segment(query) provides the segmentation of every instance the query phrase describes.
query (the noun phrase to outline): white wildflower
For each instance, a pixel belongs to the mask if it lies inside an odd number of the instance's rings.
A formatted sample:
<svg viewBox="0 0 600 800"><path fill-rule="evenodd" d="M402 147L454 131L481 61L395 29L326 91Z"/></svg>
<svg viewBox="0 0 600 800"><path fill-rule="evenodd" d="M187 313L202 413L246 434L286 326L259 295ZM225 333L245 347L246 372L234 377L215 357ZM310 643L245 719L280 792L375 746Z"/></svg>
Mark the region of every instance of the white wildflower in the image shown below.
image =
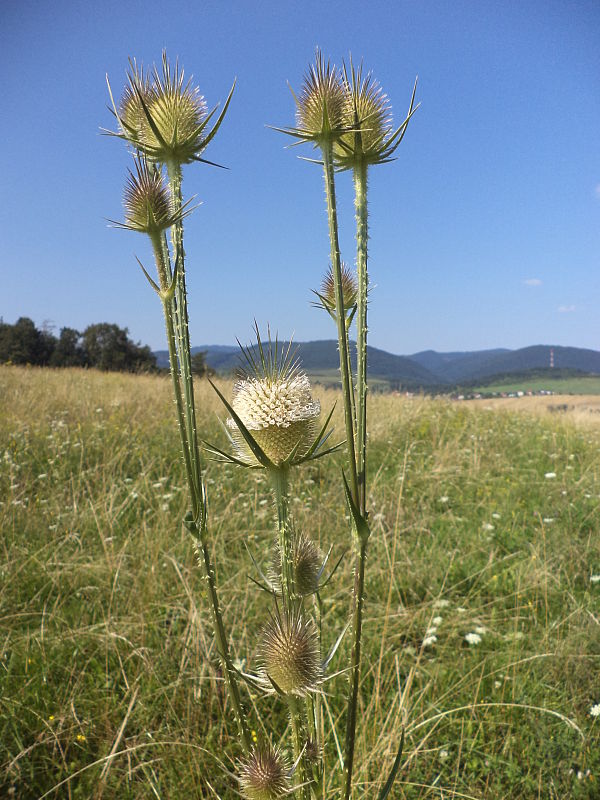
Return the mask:
<svg viewBox="0 0 600 800"><path fill-rule="evenodd" d="M599 583L600 581L600 574L592 574L590 577L590 582L593 583Z"/></svg>
<svg viewBox="0 0 600 800"><path fill-rule="evenodd" d="M596 703L591 707L589 712L590 716L595 717L600 717L600 703Z"/></svg>
<svg viewBox="0 0 600 800"><path fill-rule="evenodd" d="M555 479L556 477L556 473L554 472L548 472L543 476L547 479Z"/></svg>
<svg viewBox="0 0 600 800"><path fill-rule="evenodd" d="M475 645L480 644L482 640L481 636L477 633L473 632L470 632L465 635L464 639L466 640L469 645Z"/></svg>
<svg viewBox="0 0 600 800"><path fill-rule="evenodd" d="M422 644L424 648L430 647L431 646L437 642L437 637L435 634L431 634L433 635L426 636L423 640Z"/></svg>

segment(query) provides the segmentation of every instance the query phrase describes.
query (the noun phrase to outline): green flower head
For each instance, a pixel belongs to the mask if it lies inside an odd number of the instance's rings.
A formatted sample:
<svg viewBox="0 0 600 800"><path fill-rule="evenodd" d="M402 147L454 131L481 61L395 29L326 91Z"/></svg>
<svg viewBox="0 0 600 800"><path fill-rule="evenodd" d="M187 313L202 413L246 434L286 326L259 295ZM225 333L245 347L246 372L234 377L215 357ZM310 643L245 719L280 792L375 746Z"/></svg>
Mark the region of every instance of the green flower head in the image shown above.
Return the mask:
<svg viewBox="0 0 600 800"><path fill-rule="evenodd" d="M113 102L113 112L118 120L119 130L115 135L126 140L149 160L159 163L187 164L196 161L206 161L201 155L216 133L226 113L233 91L233 87L222 111L212 128L208 131L208 125L216 110L208 111L207 104L198 87L193 85L191 78L185 81L184 72L177 61L173 70L164 51L161 71L154 67L149 75L131 59L127 82L118 110Z"/></svg>
<svg viewBox="0 0 600 800"><path fill-rule="evenodd" d="M363 77L362 64L356 69L351 60L349 70L344 63L342 84L345 101L344 106L344 115L346 130L335 142L334 151L337 167L344 169L351 168L361 163L367 165L389 162L404 135L409 121L417 107L414 106L416 81L407 117L397 130L393 130L390 100L370 72Z"/></svg>

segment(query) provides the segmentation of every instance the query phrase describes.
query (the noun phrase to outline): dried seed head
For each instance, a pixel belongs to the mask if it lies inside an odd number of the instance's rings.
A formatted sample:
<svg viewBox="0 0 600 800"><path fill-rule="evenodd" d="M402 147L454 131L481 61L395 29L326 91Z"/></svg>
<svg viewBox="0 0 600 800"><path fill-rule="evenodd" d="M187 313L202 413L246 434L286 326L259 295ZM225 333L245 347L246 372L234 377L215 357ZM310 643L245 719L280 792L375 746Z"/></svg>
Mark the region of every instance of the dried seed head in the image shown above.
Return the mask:
<svg viewBox="0 0 600 800"><path fill-rule="evenodd" d="M304 533L293 535L293 543L292 562L293 566L296 592L300 595L308 595L318 591L319 573L323 560L322 555L317 545ZM273 583L277 588L281 582L281 554L277 544L273 561Z"/></svg>
<svg viewBox="0 0 600 800"><path fill-rule="evenodd" d="M336 67L325 62L321 53L317 50L315 62L309 69L305 75L304 82L299 96L296 100L297 104L297 118L298 130L308 140L319 141L325 139L333 139L338 135L344 124L345 98L339 73Z"/></svg>
<svg viewBox="0 0 600 800"><path fill-rule="evenodd" d="M342 261L341 270L341 279L344 310L350 310L356 303L358 290L356 277L346 264ZM335 284L333 272L330 266L323 280L320 293L326 303L329 310L334 310L336 306Z"/></svg>
<svg viewBox="0 0 600 800"><path fill-rule="evenodd" d="M317 629L312 620L305 620L299 611L284 611L272 617L263 630L260 652L264 673L286 694L292 694L303 696L317 688L321 669Z"/></svg>
<svg viewBox="0 0 600 800"><path fill-rule="evenodd" d="M265 453L276 464L282 464L294 451L297 457L305 456L318 432L318 420L320 413L320 403L311 397L309 378L295 368L290 368L245 378L234 384L232 407ZM255 463L255 458L232 418L226 422L232 431L235 444L243 458Z"/></svg>
<svg viewBox="0 0 600 800"><path fill-rule="evenodd" d="M270 747L266 749L254 749L248 758L242 763L239 777L243 795L249 800L277 800L289 792L288 767L282 755L279 750Z"/></svg>
<svg viewBox="0 0 600 800"><path fill-rule="evenodd" d="M168 190L164 183L160 170L153 166L149 167L145 159L135 159L135 174L130 170L124 194L125 227L134 230L151 235L159 233L172 225L175 219Z"/></svg>

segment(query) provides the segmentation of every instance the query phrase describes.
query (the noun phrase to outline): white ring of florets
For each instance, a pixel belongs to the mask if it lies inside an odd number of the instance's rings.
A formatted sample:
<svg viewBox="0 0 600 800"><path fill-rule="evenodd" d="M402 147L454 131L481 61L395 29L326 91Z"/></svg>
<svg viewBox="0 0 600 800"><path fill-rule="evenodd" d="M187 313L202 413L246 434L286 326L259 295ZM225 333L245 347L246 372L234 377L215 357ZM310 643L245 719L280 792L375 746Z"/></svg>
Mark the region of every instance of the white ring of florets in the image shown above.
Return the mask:
<svg viewBox="0 0 600 800"><path fill-rule="evenodd" d="M296 422L310 421L318 417L321 411L320 402L312 400L309 378L304 374L297 374L289 377L272 380L261 378L251 378L240 380L233 387L233 408L249 431L260 430L273 426L286 428ZM232 419L227 421L230 427L237 427Z"/></svg>

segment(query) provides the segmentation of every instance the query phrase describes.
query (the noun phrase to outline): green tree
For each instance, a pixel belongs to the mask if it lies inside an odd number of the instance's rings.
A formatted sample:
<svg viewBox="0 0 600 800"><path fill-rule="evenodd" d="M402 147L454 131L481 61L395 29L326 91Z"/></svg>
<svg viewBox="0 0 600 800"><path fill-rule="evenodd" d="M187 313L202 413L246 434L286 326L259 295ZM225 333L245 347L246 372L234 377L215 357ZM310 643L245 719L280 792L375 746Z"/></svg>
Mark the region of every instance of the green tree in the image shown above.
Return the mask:
<svg viewBox="0 0 600 800"><path fill-rule="evenodd" d="M202 377L210 375L215 372L208 366L206 362L207 351L198 351L191 356L191 366L193 374Z"/></svg>
<svg viewBox="0 0 600 800"><path fill-rule="evenodd" d="M71 367L84 366L86 363L86 355L82 343L81 333L75 329L67 327L63 327L50 359L50 365L56 367Z"/></svg>
<svg viewBox="0 0 600 800"><path fill-rule="evenodd" d="M33 321L26 317L20 317L14 325L0 323L0 362L10 362L16 364L26 364L43 365L48 364L54 348L56 340L49 331L41 331L37 329Z"/></svg>
<svg viewBox="0 0 600 800"><path fill-rule="evenodd" d="M133 372L153 369L156 365L156 359L148 346L142 346L131 341L128 336L128 328L121 329L115 324L99 323L88 326L82 335L86 363L101 370L110 371L128 371Z"/></svg>

